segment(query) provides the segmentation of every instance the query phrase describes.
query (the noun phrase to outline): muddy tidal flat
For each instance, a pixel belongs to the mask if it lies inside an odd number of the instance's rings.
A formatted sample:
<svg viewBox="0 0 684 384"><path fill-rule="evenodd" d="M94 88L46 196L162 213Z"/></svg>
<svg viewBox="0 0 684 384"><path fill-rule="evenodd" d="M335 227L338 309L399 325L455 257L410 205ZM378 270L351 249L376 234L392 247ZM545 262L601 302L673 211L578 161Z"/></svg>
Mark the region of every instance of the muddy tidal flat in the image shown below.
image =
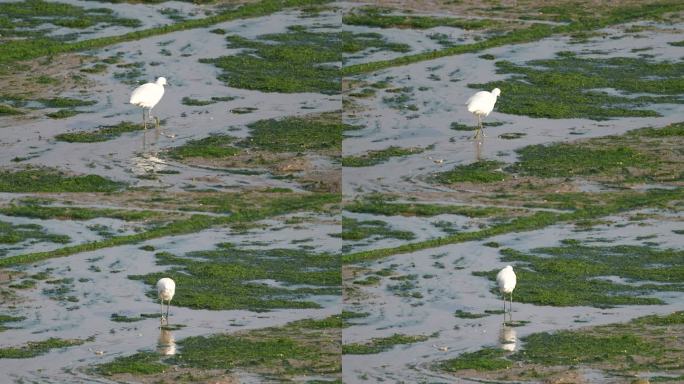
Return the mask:
<svg viewBox="0 0 684 384"><path fill-rule="evenodd" d="M477 1L181 0L10 0L0 6L0 383L684 383L684 63L684 4L668 0L598 2L524 1ZM471 94L498 88L501 92L481 131L465 104ZM164 95L149 112L129 102L133 89L164 76ZM510 264L518 277L511 301L504 306L495 275ZM167 317L155 284L165 276L177 284Z"/></svg>

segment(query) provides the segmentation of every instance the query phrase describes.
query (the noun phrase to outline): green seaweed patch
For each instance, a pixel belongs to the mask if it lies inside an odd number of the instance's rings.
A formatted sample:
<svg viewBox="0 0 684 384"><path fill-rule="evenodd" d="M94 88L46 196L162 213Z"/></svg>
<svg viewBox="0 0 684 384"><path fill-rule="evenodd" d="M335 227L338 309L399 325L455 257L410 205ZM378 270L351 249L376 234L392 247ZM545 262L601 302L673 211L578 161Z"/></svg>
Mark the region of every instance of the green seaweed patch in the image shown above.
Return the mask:
<svg viewBox="0 0 684 384"><path fill-rule="evenodd" d="M445 214L451 214L465 216L473 218L484 217L491 217L508 214L511 210L495 207L476 207L459 205L420 203L404 203L394 202L389 198L382 195L369 195L362 199L356 200L343 208L347 211L357 213L367 213L376 215L393 216L399 215L404 216L409 216L430 217Z"/></svg>
<svg viewBox="0 0 684 384"><path fill-rule="evenodd" d="M37 281L32 279L25 279L21 281L20 282L8 285L9 288L18 289L31 289L36 287L37 285Z"/></svg>
<svg viewBox="0 0 684 384"><path fill-rule="evenodd" d="M37 242L49 242L65 244L71 241L70 237L66 235L61 235L49 233L40 225L36 224L13 224L8 222L0 221L0 244L17 244L29 240L33 240Z"/></svg>
<svg viewBox="0 0 684 384"><path fill-rule="evenodd" d="M174 279L178 287L185 287L177 291L173 301L175 305L198 309L224 310L229 309L245 309L255 311L265 311L278 308L319 308L318 304L304 299L312 296L334 294L338 293L341 282L339 272L339 257L328 254L317 254L299 250L274 249L270 250L248 250L236 249L229 245L224 245L215 250L189 253L183 258L164 252L156 254L157 264L171 266L168 271L129 277L154 286L160 277L170 277ZM265 280L275 280L278 284L267 284ZM156 298L156 291L148 293L150 297Z"/></svg>
<svg viewBox="0 0 684 384"><path fill-rule="evenodd" d="M227 101L231 101L236 99L236 97L227 96L225 97L212 97L208 100L202 100L196 99L189 97L184 97L181 101L182 104L190 106L204 106L214 104L218 102Z"/></svg>
<svg viewBox="0 0 684 384"><path fill-rule="evenodd" d="M355 263L378 259L398 254L407 253L468 241L476 241L485 239L505 233L528 231L543 228L556 223L596 218L635 209L644 209L648 207L671 208L673 203L682 199L684 195L684 189L680 188L673 189L652 189L645 191L639 191L625 190L617 192L583 193L564 193L544 194L542 198L555 199L549 202L537 203L538 196L533 197L535 202L529 206L555 207L559 206L574 210L566 213L539 212L529 215L516 217L511 220L500 222L478 231L460 232L443 237L430 239L418 242L404 244L394 247L374 249L341 255L343 263ZM509 194L501 194L506 198L511 198Z"/></svg>
<svg viewBox="0 0 684 384"><path fill-rule="evenodd" d="M131 356L117 357L114 361L97 366L95 371L102 375L110 376L115 374L128 373L140 375L145 375L161 373L170 367L160 362L161 356L154 352L140 352Z"/></svg>
<svg viewBox="0 0 684 384"><path fill-rule="evenodd" d="M375 354L390 350L391 349L398 345L403 345L421 342L429 339L429 336L421 335L414 335L395 334L384 338L374 338L366 343L358 343L344 344L342 347L342 353L355 355L366 354Z"/></svg>
<svg viewBox="0 0 684 384"><path fill-rule="evenodd" d="M519 262L516 272L518 276L518 284L515 291L516 300L527 303L558 306L576 306L585 305L599 307L611 307L617 305L636 305L663 304L662 299L647 296L656 292L684 291L684 271L678 264L684 256L684 252L670 249L660 250L642 246L618 246L596 247L575 245L558 247L533 249L531 255L510 249L501 250L503 262ZM473 272L478 276L485 276L494 282L497 271ZM605 277L616 276L627 280L627 283L616 282ZM492 289L493 293L498 294L498 290Z"/></svg>
<svg viewBox="0 0 684 384"><path fill-rule="evenodd" d="M366 312L360 312L343 310L341 314L341 318L343 322L343 327L348 327L356 324L352 322L352 321L356 319L362 319L366 318L370 316L370 313Z"/></svg>
<svg viewBox="0 0 684 384"><path fill-rule="evenodd" d="M0 170L0 192L111 192L119 190L124 186L122 183L116 182L97 175L88 175L72 176L53 168L25 168L25 169L13 171L7 170Z"/></svg>
<svg viewBox="0 0 684 384"><path fill-rule="evenodd" d="M525 175L529 175L541 177L569 177L583 175L610 174L618 173L630 167L653 168L658 165L651 158L627 146L619 146L599 148L579 143L557 143L549 145L533 145L517 150L519 157L518 162L511 166L507 170Z"/></svg>
<svg viewBox="0 0 684 384"><path fill-rule="evenodd" d="M494 370L507 369L512 366L512 362L504 358L505 354L504 350L492 348L486 348L478 351L463 353L459 357L441 362L438 367L446 371L453 372L468 369L473 369L479 371L490 371Z"/></svg>
<svg viewBox="0 0 684 384"><path fill-rule="evenodd" d="M378 276L371 275L361 280L357 280L353 282L354 284L367 286L376 285L380 283L382 279Z"/></svg>
<svg viewBox="0 0 684 384"><path fill-rule="evenodd" d="M684 122L680 122L678 123L673 123L664 127L648 127L642 128L635 130L630 131L625 135L628 137L633 137L660 138L666 138L679 137L684 136Z"/></svg>
<svg viewBox="0 0 684 384"><path fill-rule="evenodd" d="M392 238L404 240L410 240L415 238L415 235L409 231L393 230L387 222L380 220L362 220L362 221L347 217L343 217L341 238L344 240L348 240L357 241L372 238L376 240L388 238Z"/></svg>
<svg viewBox="0 0 684 384"><path fill-rule="evenodd" d="M115 313L110 316L110 320L116 322L122 322L127 323L140 321L146 319L143 317L139 316L131 317L124 315L116 313Z"/></svg>
<svg viewBox="0 0 684 384"><path fill-rule="evenodd" d="M321 115L306 117L290 117L278 120L274 119L262 120L249 124L251 136L244 141L242 145L274 152L332 151L340 152L342 144L343 132L351 127L341 122L340 116Z"/></svg>
<svg viewBox="0 0 684 384"><path fill-rule="evenodd" d="M458 131L473 131L478 129L478 127L476 126L471 126L457 122L452 122L450 125L450 129ZM493 127L500 126L504 124L503 122L498 122L494 121L496 122L482 122L483 127Z"/></svg>
<svg viewBox="0 0 684 384"><path fill-rule="evenodd" d="M383 10L376 7L360 7L350 13L346 13L342 19L343 24L350 25L357 25L382 28L399 28L422 29L428 29L441 26L471 30L478 29L492 28L503 24L500 21L488 19L474 19L410 15L400 15L388 14Z"/></svg>
<svg viewBox="0 0 684 384"><path fill-rule="evenodd" d="M8 329L12 329L16 327L8 327L4 324L9 323L13 323L25 320L27 318L23 316L14 316L2 314L0 314L0 332L2 332Z"/></svg>
<svg viewBox="0 0 684 384"><path fill-rule="evenodd" d="M116 138L125 133L133 132L143 130L144 128L142 124L123 121L115 125L107 126L101 126L92 131L72 132L59 134L55 136L55 140L73 143L87 143L108 141Z"/></svg>
<svg viewBox="0 0 684 384"><path fill-rule="evenodd" d="M522 360L533 363L548 365L561 365L584 364L624 359L630 356L652 354L658 347L651 343L647 342L637 335L621 334L606 336L585 334L575 331L561 331L554 333L536 333L522 339L525 349L510 357L515 360Z"/></svg>
<svg viewBox="0 0 684 384"><path fill-rule="evenodd" d="M482 84L468 84L472 88L489 90L499 86L506 97L500 98L496 108L499 112L533 117L554 118L587 118L595 120L603 120L616 117L647 117L660 116L658 112L643 108L651 104L683 103L678 95L684 92L684 64L677 62L658 62L645 59L618 57L605 59L599 58L584 58L574 55L563 55L554 59L530 61L524 65L517 65L507 61L496 61L497 74L512 74L513 78ZM600 89L612 88L620 91L623 95L613 95ZM652 94L632 97L626 94L644 94Z"/></svg>
<svg viewBox="0 0 684 384"><path fill-rule="evenodd" d="M676 340L681 332L682 312L676 312L665 316L653 315L635 319L628 323L612 324L570 331L564 330L553 333L544 332L532 334L522 339L522 347L518 352L511 354L499 349L487 348L438 363L437 368L454 372L466 369L473 369L481 371L499 371L508 373L508 380L524 379L531 369L536 372L540 367L560 369L567 372L568 367L598 369L607 372L628 372L635 377L637 372L652 372L656 370L677 370L682 368L677 362L681 349ZM553 373L555 369L547 371Z"/></svg>
<svg viewBox="0 0 684 384"><path fill-rule="evenodd" d="M670 326L675 325L680 325L684 324L684 311L680 311L667 315L652 315L639 318L632 321L634 323L640 325Z"/></svg>
<svg viewBox="0 0 684 384"><path fill-rule="evenodd" d="M233 146L235 142L236 138L228 135L213 135L202 139L194 140L190 140L181 146L170 149L167 153L169 157L180 160L193 157L212 158L226 158L234 156L240 153L240 149Z"/></svg>
<svg viewBox="0 0 684 384"><path fill-rule="evenodd" d="M68 339L50 338L46 340L33 342L29 342L24 345L17 347L0 348L0 358L9 358L13 359L30 358L42 355L53 349L60 349L83 344L87 340L77 339Z"/></svg>
<svg viewBox="0 0 684 384"><path fill-rule="evenodd" d="M504 180L509 176L500 169L505 164L499 161L489 160L482 160L471 164L459 165L449 171L438 173L433 177L435 181L442 184L448 184L468 182L477 183L490 183L499 182Z"/></svg>
<svg viewBox="0 0 684 384"><path fill-rule="evenodd" d="M458 318L467 319L475 319L485 317L490 315L486 313L482 313L484 314L468 312L460 309L455 311L454 316Z"/></svg>
<svg viewBox="0 0 684 384"><path fill-rule="evenodd" d="M143 210L133 210L100 208L84 208L80 207L44 206L33 204L26 204L24 205L13 205L4 207L0 207L0 214L11 216L15 216L42 219L73 220L89 220L100 217L104 217L118 219L126 221L140 221L145 220L159 216L158 212Z"/></svg>
<svg viewBox="0 0 684 384"><path fill-rule="evenodd" d="M5 115L20 115L25 114L25 112L21 110L7 105L1 104L0 105L0 116Z"/></svg>
<svg viewBox="0 0 684 384"><path fill-rule="evenodd" d="M403 157L415 154L422 153L425 149L416 147L410 148L404 148L395 146L391 146L382 150L371 151L361 156L348 156L342 158L342 166L347 167L366 167L376 165L385 162L394 157Z"/></svg>
<svg viewBox="0 0 684 384"><path fill-rule="evenodd" d="M526 136L526 133L518 132L511 132L509 133L504 133L499 135L498 137L502 139L509 140L518 139L523 137Z"/></svg>
<svg viewBox="0 0 684 384"><path fill-rule="evenodd" d="M327 0L261 0L221 10L208 17L186 20L147 29L134 31L127 33L72 42L65 42L59 39L52 39L45 37L44 33L34 32L31 39L14 39L3 43L0 47L0 63L12 63L22 60L28 60L48 55L56 55L62 53L90 50L128 41L136 41L148 37L171 33L172 32L207 27L219 23L232 20L262 16L290 7L316 4ZM39 1L40 9L50 9L50 7L42 4L50 4L58 7L65 4ZM103 8L96 8L91 11L110 12L109 10L103 11ZM27 1L29 9L34 1ZM79 17L77 23L81 23L80 19L87 20L87 18ZM118 19L120 23L129 19ZM154 0L143 0L147 2L154 2ZM34 10L27 14L33 14Z"/></svg>
<svg viewBox="0 0 684 384"><path fill-rule="evenodd" d="M3 37L41 37L50 31L49 24L72 29L83 29L98 25L105 27L110 26L120 26L132 28L140 26L141 22L136 19L117 17L111 9L105 8L85 8L63 3L57 3L40 0L26 0L0 4L0 12L3 16L2 25ZM27 27L31 29L33 33L27 36L26 31Z"/></svg>
<svg viewBox="0 0 684 384"><path fill-rule="evenodd" d="M354 53L370 48L406 51L409 47L405 45L388 43L380 34L366 33L362 34L347 32L314 32L298 26L292 26L287 33L260 35L255 41L236 35L226 36L230 48L242 48L242 51L234 55L210 59L201 59L200 62L212 64L224 71L218 77L233 87L271 92L293 93L298 92L318 92L328 94L340 94L340 69L334 64L342 62L342 53ZM290 65L282 66L283 61L287 61Z"/></svg>
<svg viewBox="0 0 684 384"><path fill-rule="evenodd" d="M350 93L349 94L350 97L364 98L368 98L373 96L378 92L373 88L364 88L359 91Z"/></svg>
<svg viewBox="0 0 684 384"><path fill-rule="evenodd" d="M306 374L320 376L337 376L341 371L339 356L340 333L338 327L328 327L327 321L305 321L291 323L283 327L263 329L235 335L224 334L208 336L190 337L178 342L181 352L166 362L180 366L204 369L216 369L231 370L239 368L255 371L267 371L271 377L276 376L282 379L296 375Z"/></svg>
<svg viewBox="0 0 684 384"><path fill-rule="evenodd" d="M80 113L81 112L71 109L61 109L57 111L45 115L53 119L59 119L68 118L76 115Z"/></svg>
<svg viewBox="0 0 684 384"><path fill-rule="evenodd" d="M243 193L239 193L204 196L196 200L198 204L183 207L187 210L201 211L219 213L230 213L230 215L205 215L197 214L179 219L164 225L155 226L148 230L133 234L118 236L94 242L90 242L43 252L37 252L7 257L0 259L0 266L6 266L29 263L51 258L62 257L78 253L127 244L134 244L156 238L182 234L194 233L215 226L238 225L299 211L329 212L335 208L340 201L340 195L332 193L279 193L275 195L267 193Z"/></svg>

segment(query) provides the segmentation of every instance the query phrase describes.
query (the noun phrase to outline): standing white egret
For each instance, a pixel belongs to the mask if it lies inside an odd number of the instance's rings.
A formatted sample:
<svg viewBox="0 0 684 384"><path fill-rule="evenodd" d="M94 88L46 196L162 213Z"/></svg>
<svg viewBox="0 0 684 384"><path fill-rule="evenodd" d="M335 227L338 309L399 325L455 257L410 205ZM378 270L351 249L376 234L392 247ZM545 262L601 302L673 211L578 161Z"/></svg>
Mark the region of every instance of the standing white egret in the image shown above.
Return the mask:
<svg viewBox="0 0 684 384"><path fill-rule="evenodd" d="M513 291L516 285L516 275L513 270L512 266L509 265L504 268L498 272L496 278L498 286L503 298L504 308L504 315L506 311L505 300L505 295L510 293L510 303L509 312L512 312L512 299Z"/></svg>
<svg viewBox="0 0 684 384"><path fill-rule="evenodd" d="M143 108L143 121L144 129L147 129L147 119L149 119L151 109L160 101L164 94L164 85L168 84L164 77L160 77L154 82L150 82L137 87L132 93L130 99L130 104L136 105ZM159 118L155 116L156 124L156 128L159 129ZM146 119L145 112L146 108L148 112Z"/></svg>
<svg viewBox="0 0 684 384"><path fill-rule="evenodd" d="M158 298L160 298L162 321L162 323L164 319L163 306L163 301L166 300L167 302L167 306L166 319L168 325L168 320L170 303L175 293L175 282L170 278L161 278L157 283Z"/></svg>
<svg viewBox="0 0 684 384"><path fill-rule="evenodd" d="M474 138L477 138L481 132L485 137L483 130L482 119L490 114L493 109L498 97L501 92L499 88L494 88L491 92L485 91L481 91L476 93L466 101L467 110L476 116L478 121L478 127Z"/></svg>

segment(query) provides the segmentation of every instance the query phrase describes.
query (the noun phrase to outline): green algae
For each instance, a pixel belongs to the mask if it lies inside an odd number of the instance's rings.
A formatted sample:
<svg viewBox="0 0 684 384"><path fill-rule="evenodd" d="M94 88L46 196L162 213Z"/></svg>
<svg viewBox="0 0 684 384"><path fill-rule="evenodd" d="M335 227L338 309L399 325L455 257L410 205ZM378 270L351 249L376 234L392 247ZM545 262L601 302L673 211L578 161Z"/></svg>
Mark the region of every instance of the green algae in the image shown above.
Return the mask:
<svg viewBox="0 0 684 384"><path fill-rule="evenodd" d="M500 170L505 163L492 160L482 160L474 163L456 166L452 170L436 174L434 180L440 183L448 184L464 182L483 183L490 183L503 181L509 176Z"/></svg>
<svg viewBox="0 0 684 384"><path fill-rule="evenodd" d="M346 124L342 123L339 115L324 115L319 117L290 117L279 119L260 120L247 125L252 135L244 141L242 145L273 152L333 151L340 152L342 146L343 132L351 127Z"/></svg>
<svg viewBox="0 0 684 384"><path fill-rule="evenodd" d="M31 358L45 354L54 349L60 349L83 344L87 340L75 339L68 339L50 338L46 340L33 342L29 342L19 347L14 347L0 348L0 359L18 359Z"/></svg>
<svg viewBox="0 0 684 384"><path fill-rule="evenodd" d="M464 29L468 30L490 28L499 26L503 23L499 21L487 19L472 19L445 17L388 14L390 13L380 8L369 6L356 8L353 12L345 14L342 19L342 23L348 25L357 25L384 28L397 28L428 29L440 26Z"/></svg>
<svg viewBox="0 0 684 384"><path fill-rule="evenodd" d="M636 305L663 304L661 299L649 296L656 292L665 291L684 291L684 269L679 265L684 253L674 250L660 250L643 246L620 246L594 247L577 245L535 249L528 254L509 249L501 250L504 262L517 262L518 283L515 292L515 297L517 301L542 305L565 306L576 306L583 305L601 307L609 307L617 305ZM473 274L494 280L497 271L476 272ZM611 281L607 276L616 276L628 280L624 283Z"/></svg>
<svg viewBox="0 0 684 384"><path fill-rule="evenodd" d="M390 350L391 349L398 345L410 344L427 340L430 336L420 335L414 335L394 334L390 336L382 338L374 338L366 343L358 343L344 344L342 347L342 353L355 355L366 354L375 354Z"/></svg>
<svg viewBox="0 0 684 384"><path fill-rule="evenodd" d="M40 225L36 224L14 224L2 221L0 221L0 244L15 244L30 240L37 242L69 243L71 240L69 236L49 233Z"/></svg>
<svg viewBox="0 0 684 384"><path fill-rule="evenodd" d="M292 26L287 33L261 35L254 41L235 35L226 36L230 48L241 48L242 51L234 55L210 59L202 59L201 62L213 64L224 71L218 78L234 87L271 92L293 93L298 92L316 92L328 94L340 93L341 72L336 64L342 61L342 54L360 52L368 48L385 49L403 52L409 48L405 45L388 43L381 35L370 33L357 34L349 32L315 32L299 26ZM288 62L287 66L282 65L283 61Z"/></svg>
<svg viewBox="0 0 684 384"><path fill-rule="evenodd" d="M232 146L236 140L234 137L226 135L213 135L202 139L190 140L181 146L170 149L167 153L169 157L180 160L193 157L212 158L225 158L237 155L242 151L238 148Z"/></svg>
<svg viewBox="0 0 684 384"><path fill-rule="evenodd" d="M97 175L91 175L71 176L61 171L50 168L25 168L25 169L14 171L4 170L0 171L0 192L112 192L120 189L125 185L102 177Z"/></svg>
<svg viewBox="0 0 684 384"><path fill-rule="evenodd" d="M372 238L375 240L391 238L406 240L411 240L415 238L415 235L409 231L393 230L387 222L380 220L358 220L351 218L343 217L342 222L342 231L341 238L344 240L348 240L357 241Z"/></svg>
<svg viewBox="0 0 684 384"><path fill-rule="evenodd" d="M486 348L475 352L469 352L461 354L459 357L442 362L439 364L439 368L450 372L466 369L473 369L479 371L489 371L494 370L507 369L512 366L512 362L503 358L505 351L498 349L490 348Z"/></svg>
<svg viewBox="0 0 684 384"><path fill-rule="evenodd" d="M394 157L403 157L415 154L421 153L425 150L421 148L404 148L393 146L391 146L383 150L371 151L363 155L357 156L348 156L342 158L342 167L366 167L376 165L385 162Z"/></svg>
<svg viewBox="0 0 684 384"><path fill-rule="evenodd" d="M108 376L127 373L139 376L173 372L180 368L195 368L205 370L219 369L223 372L237 370L261 374L265 380L288 381L297 375L313 375L332 379L339 378L341 371L341 363L339 359L341 339L340 330L341 320L338 315L318 320L308 319L288 323L284 326L259 329L233 334L223 334L189 337L177 342L180 352L172 357L165 357L153 352L140 352L131 356L119 357L112 362L96 366L92 371Z"/></svg>
<svg viewBox="0 0 684 384"><path fill-rule="evenodd" d="M657 112L644 108L652 104L673 103L682 103L677 95L684 92L684 64L665 61L655 61L639 58L614 57L605 59L599 58L586 58L572 54L559 54L558 58L543 60L534 60L522 65L517 65L507 61L496 62L497 73L514 75L509 79L482 84L468 84L472 88L489 90L500 86L503 96L497 103L497 110L503 113L548 118L587 118L595 120L603 120L615 117L643 117L660 116ZM620 91L622 95L616 95L605 92L606 87ZM645 94L652 95L628 96L628 94Z"/></svg>
<svg viewBox="0 0 684 384"><path fill-rule="evenodd" d="M315 254L300 250L273 249L269 250L244 250L225 245L215 250L191 253L181 257L166 253L156 254L158 264L171 266L171 270L140 276L129 276L144 281L153 287L159 278L168 276L174 279L178 287L185 287L174 296L173 304L198 309L246 309L256 311L263 311L278 308L319 308L318 304L303 299L314 295L333 294L340 290L339 256L324 254ZM278 285L269 285L261 281L274 280ZM149 295L156 298L156 290ZM307 287L295 287L303 284Z"/></svg>
<svg viewBox="0 0 684 384"><path fill-rule="evenodd" d="M116 138L125 133L140 131L144 129L143 124L123 121L115 125L107 126L101 126L92 131L69 132L56 135L55 140L73 143L87 143L108 141Z"/></svg>
<svg viewBox="0 0 684 384"><path fill-rule="evenodd" d="M343 208L347 211L357 213L367 213L376 215L393 216L397 215L408 216L430 217L445 214L449 214L460 215L470 217L491 217L506 214L510 210L496 207L474 207L461 205L441 204L419 203L408 203L394 202L392 197L380 195L369 195L361 199L356 200L348 204Z"/></svg>

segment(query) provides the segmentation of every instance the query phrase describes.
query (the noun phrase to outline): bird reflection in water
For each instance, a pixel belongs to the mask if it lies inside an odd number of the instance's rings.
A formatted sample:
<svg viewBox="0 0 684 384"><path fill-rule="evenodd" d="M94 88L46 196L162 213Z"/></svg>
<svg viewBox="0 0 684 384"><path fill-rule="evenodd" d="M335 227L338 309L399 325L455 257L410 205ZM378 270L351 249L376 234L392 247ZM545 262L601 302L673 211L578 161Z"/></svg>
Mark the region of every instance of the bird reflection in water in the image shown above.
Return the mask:
<svg viewBox="0 0 684 384"><path fill-rule="evenodd" d="M510 352L514 352L517 348L518 341L517 338L517 334L515 328L505 325L503 325L500 331L499 338L500 348L505 351Z"/></svg>
<svg viewBox="0 0 684 384"><path fill-rule="evenodd" d="M475 157L475 161L478 162L481 160L481 155L483 143L483 141L481 138L473 141Z"/></svg>
<svg viewBox="0 0 684 384"><path fill-rule="evenodd" d="M135 155L131 160L131 171L137 176L149 176L165 170L168 166L166 162L158 156L157 142L159 138L159 133L156 129L151 132L145 131L142 136L142 152ZM148 143L148 133L151 139Z"/></svg>
<svg viewBox="0 0 684 384"><path fill-rule="evenodd" d="M176 344L175 339L171 330L166 329L162 328L158 339L157 350L161 355L167 356L176 355Z"/></svg>

